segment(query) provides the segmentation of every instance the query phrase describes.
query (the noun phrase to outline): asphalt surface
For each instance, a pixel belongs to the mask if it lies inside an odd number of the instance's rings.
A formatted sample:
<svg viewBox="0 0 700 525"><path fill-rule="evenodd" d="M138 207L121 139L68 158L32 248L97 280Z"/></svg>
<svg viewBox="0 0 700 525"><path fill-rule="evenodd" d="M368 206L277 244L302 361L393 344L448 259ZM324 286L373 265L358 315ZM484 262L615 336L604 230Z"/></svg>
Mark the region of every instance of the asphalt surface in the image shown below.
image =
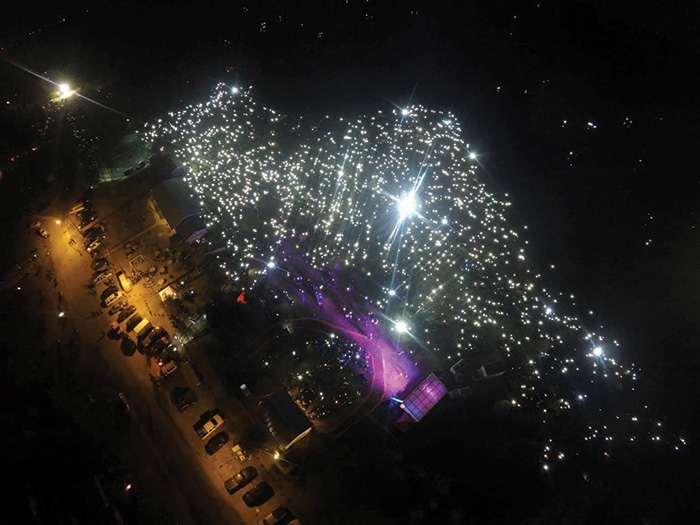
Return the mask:
<svg viewBox="0 0 700 525"><path fill-rule="evenodd" d="M202 452L193 454L193 440L185 435L191 414L179 415L169 403L166 388L154 385L149 376L151 368L144 355L137 353L130 357L124 356L120 349L119 341L110 337L109 324L116 316L110 317L99 301L99 294L87 286L93 273L91 266L93 259L82 246L82 237L71 222L64 220L63 203L56 197L54 203L35 217L49 231L50 239L42 239L30 229L18 229L14 254L25 254L18 261L17 277L19 289L10 290L18 307L23 307L43 325L44 347L54 349L50 357L54 382L60 384L52 392L55 401L71 410L79 410L80 401L68 384L78 382L83 389L108 387L124 393L131 409L130 425L120 453L127 469L133 473L138 490L146 503L143 510L158 522L187 524L210 523L244 523L229 503L220 497L220 489L213 484L210 475L212 464L202 463L203 443L197 443ZM200 408L209 401L205 395L201 395ZM156 309L160 305L151 298L151 307ZM137 285L132 293L135 297L141 287ZM11 275L6 284L14 283Z"/></svg>

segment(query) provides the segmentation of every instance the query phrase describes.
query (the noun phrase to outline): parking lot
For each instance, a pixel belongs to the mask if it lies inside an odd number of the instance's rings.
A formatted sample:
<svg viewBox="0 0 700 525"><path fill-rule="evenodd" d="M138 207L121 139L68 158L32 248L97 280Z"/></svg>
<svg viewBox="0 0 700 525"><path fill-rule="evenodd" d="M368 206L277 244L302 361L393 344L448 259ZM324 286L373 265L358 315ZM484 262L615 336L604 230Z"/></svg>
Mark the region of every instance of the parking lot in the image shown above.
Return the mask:
<svg viewBox="0 0 700 525"><path fill-rule="evenodd" d="M262 481L283 477L275 468L275 460L258 450L243 454L233 450L253 420L240 403L229 397L213 371L207 369L204 355L189 356L186 344L196 332L206 327L206 320L198 313L201 306L199 299L207 295L208 278L196 268L202 252L197 247L171 246L169 238L172 233L149 201L149 191L133 192L104 185L93 191L85 202L90 211L82 222L77 213L66 213L54 242L63 242L65 253L61 259L66 272L80 276L73 293L93 296L92 300L80 301L80 310L90 301L94 307L81 320L100 326L99 345L113 355L116 348L134 380L155 394L155 402L168 413L219 493L221 504L233 506L246 523L256 523L283 504L278 495L250 507L243 502L242 495ZM193 428L204 412L218 407L226 417L222 426L229 439L219 448L208 453L205 446L216 432L201 440ZM231 496L224 485L244 469L250 466L259 474ZM189 388L198 401L181 412L171 394L177 388ZM272 491L284 496L285 490Z"/></svg>

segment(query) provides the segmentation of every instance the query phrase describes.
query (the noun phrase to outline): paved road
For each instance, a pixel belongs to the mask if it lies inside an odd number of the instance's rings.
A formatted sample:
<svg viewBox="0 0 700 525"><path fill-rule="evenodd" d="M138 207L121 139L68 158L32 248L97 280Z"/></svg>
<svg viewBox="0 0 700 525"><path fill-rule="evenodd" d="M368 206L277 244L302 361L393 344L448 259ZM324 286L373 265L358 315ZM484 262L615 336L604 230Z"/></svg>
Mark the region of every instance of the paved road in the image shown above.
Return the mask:
<svg viewBox="0 0 700 525"><path fill-rule="evenodd" d="M62 341L66 359L59 360L58 352L54 352L56 372L86 377L86 383L110 387L125 393L131 407L131 424L122 452L123 459L134 475L140 491L146 496L150 512L159 523L197 524L226 523L244 523L221 494L219 488L213 484L207 467L193 451L192 444L184 437L180 422L175 421L166 394L150 381L145 357L139 353L127 358L121 353L119 342L108 337L110 319L99 303L99 298L87 285L92 274L92 259L82 247L81 236L67 223L56 224L56 219L62 217L61 210L49 208L39 218L50 234L48 241L21 230L18 253L24 253L22 287L23 301L34 315L43 315L45 319L44 341L47 348L57 348L56 341ZM76 400L65 396L63 402L70 403ZM77 243L68 243L72 236Z"/></svg>
<svg viewBox="0 0 700 525"><path fill-rule="evenodd" d="M167 397L175 385L188 385L188 380L180 368L159 386L152 384L148 374L153 372L145 356L137 352L129 358L123 355L118 341L109 337L109 323L113 320L99 303L99 295L87 286L93 273L91 268L92 258L83 247L82 236L73 223L65 220L64 203L44 209L38 218L50 233L50 239L44 240L30 232L20 232L23 273L23 291L46 320L45 341L47 348L54 348L60 339L69 358L56 367L56 373L77 373L88 384L124 392L131 407L131 422L122 453L157 522L191 524L208 523L256 523L278 505L283 504L293 509L311 503L308 481L301 484L281 474L263 451L256 451L250 461L259 471L258 480L270 481L277 495L258 509L250 509L241 502L244 490L232 496L225 492L223 482L243 467L227 446L212 456L205 454L203 447L206 440L200 440L191 427L203 411L216 407L222 409L226 416L225 428L233 443L239 440L252 420L237 398L230 395L230 386L221 383L216 372L209 367L205 348L191 347L191 356L206 379L201 386L194 387L200 403L183 414L177 413ZM126 298L145 316L169 326L155 289L146 289L141 282ZM118 260L122 256L120 243L116 243L117 251L110 256Z"/></svg>

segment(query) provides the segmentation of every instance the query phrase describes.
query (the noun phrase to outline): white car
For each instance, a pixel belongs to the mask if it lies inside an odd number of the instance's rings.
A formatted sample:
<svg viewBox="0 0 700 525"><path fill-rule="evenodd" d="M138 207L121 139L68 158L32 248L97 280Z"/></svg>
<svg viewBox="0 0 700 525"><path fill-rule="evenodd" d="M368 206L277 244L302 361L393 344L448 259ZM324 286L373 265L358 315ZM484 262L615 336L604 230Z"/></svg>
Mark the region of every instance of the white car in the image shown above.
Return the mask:
<svg viewBox="0 0 700 525"><path fill-rule="evenodd" d="M98 248L101 244L100 240L94 240L87 248L87 252L90 253Z"/></svg>
<svg viewBox="0 0 700 525"><path fill-rule="evenodd" d="M239 461L244 462L251 458L241 446L238 442L237 444L236 444L232 447L232 451L234 455Z"/></svg>
<svg viewBox="0 0 700 525"><path fill-rule="evenodd" d="M105 301L105 306L109 307L110 306L120 299L122 295L122 292L116 292L105 298L104 303Z"/></svg>
<svg viewBox="0 0 700 525"><path fill-rule="evenodd" d="M211 434L224 423L223 417L215 408L215 410L202 414L199 421L193 425L193 428L201 439L204 439Z"/></svg>
<svg viewBox="0 0 700 525"><path fill-rule="evenodd" d="M94 284L96 285L101 283L107 279L112 276L112 272L108 270L101 273L94 278Z"/></svg>
<svg viewBox="0 0 700 525"><path fill-rule="evenodd" d="M176 361L169 361L162 366L160 372L159 372L161 377L164 378L171 374L172 373L177 369L177 363L174 362Z"/></svg>
<svg viewBox="0 0 700 525"><path fill-rule="evenodd" d="M274 510L265 518L259 522L259 525L282 525L290 523L294 517L292 513L285 506L279 506Z"/></svg>

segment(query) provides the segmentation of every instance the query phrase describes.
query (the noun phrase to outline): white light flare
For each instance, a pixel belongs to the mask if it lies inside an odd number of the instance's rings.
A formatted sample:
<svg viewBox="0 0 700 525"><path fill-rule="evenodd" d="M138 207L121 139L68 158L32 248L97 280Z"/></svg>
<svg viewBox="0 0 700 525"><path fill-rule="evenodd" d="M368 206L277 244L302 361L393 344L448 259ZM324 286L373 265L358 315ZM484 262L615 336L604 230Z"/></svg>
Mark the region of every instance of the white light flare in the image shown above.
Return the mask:
<svg viewBox="0 0 700 525"><path fill-rule="evenodd" d="M416 213L417 205L415 197L415 193L411 192L399 200L398 205L400 218L403 220L410 217Z"/></svg>
<svg viewBox="0 0 700 525"><path fill-rule="evenodd" d="M407 333L409 330L408 324L405 321L401 320L396 322L394 326L395 330L399 333Z"/></svg>
<svg viewBox="0 0 700 525"><path fill-rule="evenodd" d="M65 83L62 83L58 85L60 99L66 99L73 95L74 91L71 89L69 85Z"/></svg>

